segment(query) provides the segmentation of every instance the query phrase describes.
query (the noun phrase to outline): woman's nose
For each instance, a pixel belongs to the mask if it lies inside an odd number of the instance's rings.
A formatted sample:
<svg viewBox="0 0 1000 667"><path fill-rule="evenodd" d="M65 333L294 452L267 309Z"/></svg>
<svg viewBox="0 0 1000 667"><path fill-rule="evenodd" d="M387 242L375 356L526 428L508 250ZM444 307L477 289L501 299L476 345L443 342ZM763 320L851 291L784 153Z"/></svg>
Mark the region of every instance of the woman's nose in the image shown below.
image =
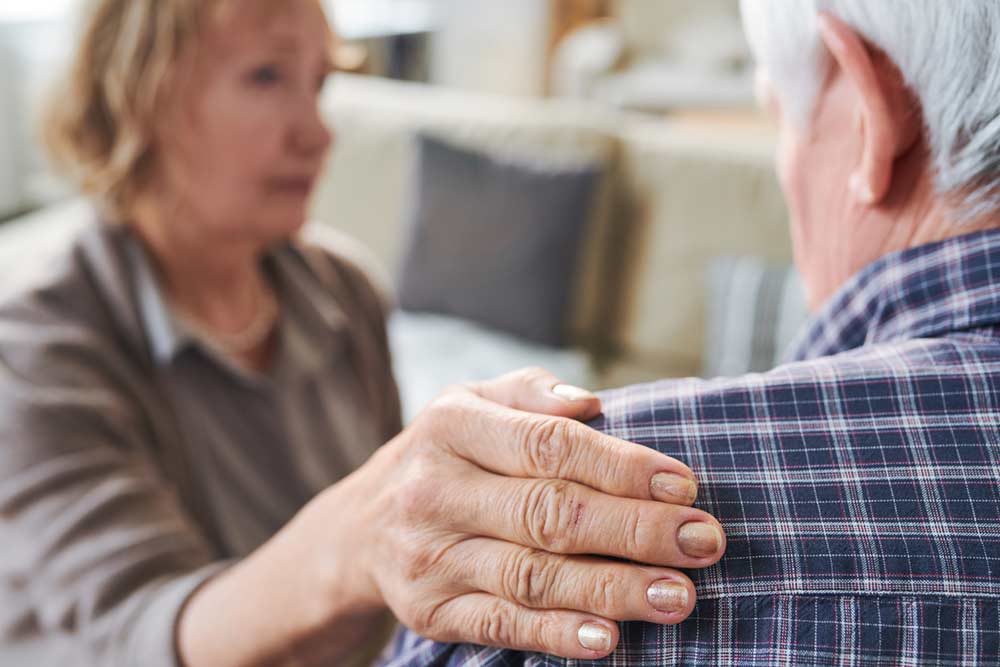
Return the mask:
<svg viewBox="0 0 1000 667"><path fill-rule="evenodd" d="M312 156L317 153L325 153L329 148L333 140L333 133L324 120L319 104L315 101L300 113L295 130L295 144L297 149Z"/></svg>

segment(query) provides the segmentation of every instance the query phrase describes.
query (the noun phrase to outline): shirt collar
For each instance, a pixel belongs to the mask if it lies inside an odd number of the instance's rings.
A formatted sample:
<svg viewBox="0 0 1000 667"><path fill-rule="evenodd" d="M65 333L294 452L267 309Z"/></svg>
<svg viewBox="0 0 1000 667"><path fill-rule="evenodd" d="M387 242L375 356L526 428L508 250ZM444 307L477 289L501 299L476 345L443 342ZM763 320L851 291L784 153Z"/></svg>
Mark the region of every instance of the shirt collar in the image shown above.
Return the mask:
<svg viewBox="0 0 1000 667"><path fill-rule="evenodd" d="M133 285L138 303L140 316L150 347L154 361L159 365L165 365L172 361L184 347L195 341L195 335L173 312L168 304L155 275L152 261L141 242L130 234L126 241L128 259L132 269Z"/></svg>
<svg viewBox="0 0 1000 667"><path fill-rule="evenodd" d="M792 360L803 360L836 354L869 344L897 342L910 339L935 337L946 333L985 327L1000 323L1000 229L973 233L887 255L874 262L853 277L815 316L792 348Z"/></svg>
<svg viewBox="0 0 1000 667"><path fill-rule="evenodd" d="M308 371L320 368L335 350L341 338L336 335L345 329L347 321L339 303L328 288L324 286L294 245L289 243L271 252L265 262L275 281L283 312L279 347L276 362L281 371ZM127 251L142 323L155 363L168 366L185 348L201 344L198 334L174 313L162 291L147 251L138 239L130 235L127 241Z"/></svg>

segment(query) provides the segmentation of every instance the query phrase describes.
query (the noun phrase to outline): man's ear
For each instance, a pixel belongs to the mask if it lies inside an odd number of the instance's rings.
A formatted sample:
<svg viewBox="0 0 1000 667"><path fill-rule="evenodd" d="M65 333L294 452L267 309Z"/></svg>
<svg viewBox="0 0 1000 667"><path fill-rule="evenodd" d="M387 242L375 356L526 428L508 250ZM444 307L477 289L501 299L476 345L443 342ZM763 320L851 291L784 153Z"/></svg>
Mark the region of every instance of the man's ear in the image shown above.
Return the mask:
<svg viewBox="0 0 1000 667"><path fill-rule="evenodd" d="M820 35L838 67L857 94L863 140L863 150L861 162L851 178L850 187L861 203L874 206L882 202L891 190L896 159L908 151L919 138L921 130L921 122L911 95L897 67L887 57L868 48L861 36L845 23L831 14L822 12L818 21Z"/></svg>

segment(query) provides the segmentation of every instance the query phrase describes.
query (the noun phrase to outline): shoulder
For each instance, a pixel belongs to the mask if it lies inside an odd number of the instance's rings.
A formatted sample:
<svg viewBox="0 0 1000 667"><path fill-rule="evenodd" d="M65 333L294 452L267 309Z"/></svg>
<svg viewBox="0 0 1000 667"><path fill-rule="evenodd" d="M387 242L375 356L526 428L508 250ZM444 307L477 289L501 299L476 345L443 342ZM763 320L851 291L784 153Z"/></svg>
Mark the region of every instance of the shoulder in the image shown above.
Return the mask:
<svg viewBox="0 0 1000 667"><path fill-rule="evenodd" d="M0 227L0 305L8 309L12 304L23 303L42 293L60 293L77 285L82 266L77 260L82 236L92 232L99 224L91 210L75 205L26 216Z"/></svg>
<svg viewBox="0 0 1000 667"><path fill-rule="evenodd" d="M115 463L124 453L136 454L148 428L148 385L143 370L105 326L74 311L82 305L72 299L90 295L55 282L0 305L0 443L0 512L43 488L54 488L49 475L74 474ZM88 305L100 307L96 300Z"/></svg>
<svg viewBox="0 0 1000 667"><path fill-rule="evenodd" d="M1000 594L1000 587L980 585L984 530L1000 518L1000 501L979 495L977 488L993 488L1000 480L989 444L1000 427L1000 405L994 388L1000 378L1000 356L995 342L942 338L873 345L839 355L782 366L768 373L730 379L670 381L619 390L607 397L605 421L596 425L611 434L658 450L688 463L702 482L698 505L722 521L728 536L727 558L697 576L704 597L726 597L746 593L766 595L812 589L838 593L865 591L873 594L958 592ZM926 522L944 519L951 522L936 529L933 543L953 545L918 562L886 560L884 555L927 547ZM924 583L935 570L959 573L949 582ZM856 563L878 563L870 570L857 570ZM825 541L830 535L839 536L835 546ZM869 531L879 539L861 538Z"/></svg>
<svg viewBox="0 0 1000 667"><path fill-rule="evenodd" d="M130 291L126 283L128 272L124 256L126 232L123 228L104 224L95 207L84 201L76 201L29 215L0 228L0 320L6 327L16 323L67 324L73 322L93 326L122 319Z"/></svg>
<svg viewBox="0 0 1000 667"><path fill-rule="evenodd" d="M317 278L333 289L344 288L359 295L365 300L378 307L384 315L390 311L394 304L390 279L385 269L370 251L354 238L321 223L312 222L305 229L295 244L297 248L308 260Z"/></svg>
<svg viewBox="0 0 1000 667"><path fill-rule="evenodd" d="M73 402L92 403L108 400L102 392L121 385L124 378L135 375L129 336L124 334L125 306L109 293L108 280L122 279L116 267L102 266L103 260L111 261L111 256L97 257L94 252L113 250L115 230L107 229L94 217L65 220L47 230L54 237L37 237L34 231L25 230L22 252L0 271L0 418L10 421L13 417L53 412L51 408ZM119 296L124 300L124 285Z"/></svg>
<svg viewBox="0 0 1000 667"><path fill-rule="evenodd" d="M730 378L704 379L692 378L668 380L614 390L603 394L606 418L601 426L612 430L627 428L628 424L643 423L668 428L669 424L725 423L730 428L739 423L773 422L779 425L798 419L828 419L861 418L873 411L904 412L902 400L940 392L942 382L949 384L955 397L965 388L972 392L972 385L985 377L1000 377L1000 344L994 340L969 340L938 338L868 346L837 355L782 365L769 372L751 374ZM891 405L871 401L892 401Z"/></svg>
<svg viewBox="0 0 1000 667"><path fill-rule="evenodd" d="M100 297L81 252L81 240L75 235L56 243L26 245L23 253L2 269L0 293L0 352L9 353L13 350L44 349L54 340L82 342L96 337L97 321L100 311Z"/></svg>
<svg viewBox="0 0 1000 667"><path fill-rule="evenodd" d="M77 290L55 283L0 304L0 419L5 422L0 428L15 425L18 420L38 418L40 426L48 417L65 422L72 419L74 409L88 406L121 407L128 403L141 369L106 322L81 314L80 308L101 308L101 303L85 290Z"/></svg>

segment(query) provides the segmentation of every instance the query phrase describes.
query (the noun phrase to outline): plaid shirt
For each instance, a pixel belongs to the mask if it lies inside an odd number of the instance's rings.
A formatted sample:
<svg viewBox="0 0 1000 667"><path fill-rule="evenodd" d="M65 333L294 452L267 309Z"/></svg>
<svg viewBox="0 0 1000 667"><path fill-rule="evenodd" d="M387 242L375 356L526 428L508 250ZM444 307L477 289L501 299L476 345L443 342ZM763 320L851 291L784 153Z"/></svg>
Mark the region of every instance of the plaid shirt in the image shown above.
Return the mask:
<svg viewBox="0 0 1000 667"><path fill-rule="evenodd" d="M619 648L604 665L1000 665L1000 231L985 231L883 257L854 278L811 323L796 348L793 362L766 374L731 379L669 381L619 390L604 395L605 415L595 426L613 435L649 446L688 462L702 481L698 506L715 515L727 529L728 552L716 566L691 573L700 599L690 619L674 627L625 622ZM435 644L402 631L387 651L386 664L394 667L435 665L550 666L586 663L490 648Z"/></svg>

